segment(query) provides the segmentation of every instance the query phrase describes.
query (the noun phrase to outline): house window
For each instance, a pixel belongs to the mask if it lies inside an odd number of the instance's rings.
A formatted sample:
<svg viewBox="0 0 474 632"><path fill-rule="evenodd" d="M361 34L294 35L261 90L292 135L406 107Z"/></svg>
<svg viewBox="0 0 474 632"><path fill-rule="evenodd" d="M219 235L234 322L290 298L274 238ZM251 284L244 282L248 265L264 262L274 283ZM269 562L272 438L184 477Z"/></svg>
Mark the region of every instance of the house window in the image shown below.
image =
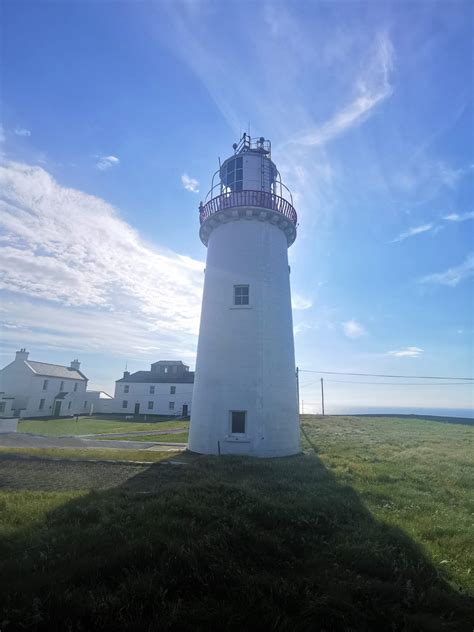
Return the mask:
<svg viewBox="0 0 474 632"><path fill-rule="evenodd" d="M70 410L72 405L72 403L73 402L69 401L68 406L68 410Z"/></svg>
<svg viewBox="0 0 474 632"><path fill-rule="evenodd" d="M44 409L45 399L40 399L39 408L39 410L43 410Z"/></svg>
<svg viewBox="0 0 474 632"><path fill-rule="evenodd" d="M231 411L231 434L245 434L246 430L246 411Z"/></svg>
<svg viewBox="0 0 474 632"><path fill-rule="evenodd" d="M171 386L170 389L170 394L175 394L176 392L176 386Z"/></svg>
<svg viewBox="0 0 474 632"><path fill-rule="evenodd" d="M169 404L169 410L174 410L175 403L174 401L170 401Z"/></svg>
<svg viewBox="0 0 474 632"><path fill-rule="evenodd" d="M234 305L249 305L249 285L234 285Z"/></svg>
<svg viewBox="0 0 474 632"><path fill-rule="evenodd" d="M164 367L164 373L168 373L168 367Z"/></svg>
<svg viewBox="0 0 474 632"><path fill-rule="evenodd" d="M124 388L124 393L129 393L129 385L125 385Z"/></svg>
<svg viewBox="0 0 474 632"><path fill-rule="evenodd" d="M6 404L6 402L0 402L0 413L1 413L5 412Z"/></svg>
<svg viewBox="0 0 474 632"><path fill-rule="evenodd" d="M77 392L78 385L77 381L74 385L74 392Z"/></svg>
<svg viewBox="0 0 474 632"><path fill-rule="evenodd" d="M149 391L150 394L155 394L155 386L150 386Z"/></svg>
<svg viewBox="0 0 474 632"><path fill-rule="evenodd" d="M152 401L148 401L148 410L152 410L154 406L154 402Z"/></svg>
<svg viewBox="0 0 474 632"><path fill-rule="evenodd" d="M122 403L122 408L127 408L128 406L128 402L127 400L123 400Z"/></svg>
<svg viewBox="0 0 474 632"><path fill-rule="evenodd" d="M48 381L47 379L43 381L43 390L47 390L48 385Z"/></svg>
<svg viewBox="0 0 474 632"><path fill-rule="evenodd" d="M177 366L173 366L172 368L172 372L175 373L177 373L178 368Z"/></svg>
<svg viewBox="0 0 474 632"><path fill-rule="evenodd" d="M62 391L63 391L64 387L64 381L62 381L60 382L60 386L59 390Z"/></svg>
<svg viewBox="0 0 474 632"><path fill-rule="evenodd" d="M84 408L87 408L87 403L89 402L85 401L84 404Z"/></svg>

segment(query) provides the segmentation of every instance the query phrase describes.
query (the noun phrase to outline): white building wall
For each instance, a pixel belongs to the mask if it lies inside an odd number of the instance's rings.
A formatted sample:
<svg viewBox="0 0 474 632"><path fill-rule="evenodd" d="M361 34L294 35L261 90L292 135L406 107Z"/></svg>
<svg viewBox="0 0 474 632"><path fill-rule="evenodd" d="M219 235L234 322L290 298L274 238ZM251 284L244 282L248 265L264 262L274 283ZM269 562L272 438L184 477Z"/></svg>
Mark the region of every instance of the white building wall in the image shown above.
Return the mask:
<svg viewBox="0 0 474 632"><path fill-rule="evenodd" d="M84 403L86 399L86 388L87 384L86 380L82 380L67 378L62 378L46 377L38 375L33 375L30 386L26 407L21 413L21 417L49 417L54 415L54 399L60 391L69 393L61 402L60 416L64 416L80 414L84 413ZM44 398L44 405L40 409L40 402ZM43 387L45 380L48 380L45 391ZM61 382L64 382L62 390L61 387ZM77 390L74 389L77 383Z"/></svg>
<svg viewBox="0 0 474 632"><path fill-rule="evenodd" d="M13 410L14 399L6 396L0 392L0 417L14 417L14 408Z"/></svg>
<svg viewBox="0 0 474 632"><path fill-rule="evenodd" d="M116 385L114 399L114 408L113 412L125 414L134 414L136 404L140 404L139 414L150 414L176 416L181 416L184 404L188 406L188 415L191 410L193 387L193 383L134 383L118 382ZM175 387L175 394L171 393L171 387ZM153 407L149 409L149 402L153 402ZM154 387L154 394L149 391ZM174 405L170 409L170 402ZM126 407L122 403L127 402ZM128 385L128 393L126 388Z"/></svg>
<svg viewBox="0 0 474 632"><path fill-rule="evenodd" d="M4 392L6 396L14 397L13 408L16 410L26 408L28 401L28 397L31 390L31 385L34 374L22 361L17 359L5 367L0 372L0 391Z"/></svg>
<svg viewBox="0 0 474 632"><path fill-rule="evenodd" d="M0 434L7 433L17 432L18 420L18 418L10 418L6 419L0 417Z"/></svg>
<svg viewBox="0 0 474 632"><path fill-rule="evenodd" d="M241 219L216 226L209 237L190 431L189 449L201 453L216 454L219 449L223 453L249 454L259 456L278 456L294 454L300 451L298 411L287 244L287 239L282 230L266 221ZM231 410L247 412L246 435L232 435L230 431L230 414ZM250 285L250 306L238 307L233 305L234 284Z"/></svg>

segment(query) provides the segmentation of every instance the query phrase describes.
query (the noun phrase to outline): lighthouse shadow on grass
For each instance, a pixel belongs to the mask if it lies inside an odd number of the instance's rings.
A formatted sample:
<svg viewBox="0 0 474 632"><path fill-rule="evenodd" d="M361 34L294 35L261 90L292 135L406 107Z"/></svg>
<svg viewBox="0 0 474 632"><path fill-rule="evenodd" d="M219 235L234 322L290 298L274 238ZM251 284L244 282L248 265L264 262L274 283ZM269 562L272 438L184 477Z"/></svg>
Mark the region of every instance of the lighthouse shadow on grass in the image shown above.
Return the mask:
<svg viewBox="0 0 474 632"><path fill-rule="evenodd" d="M0 618L2 630L240 630L244 629L341 631L384 630L469 630L469 610L473 603L448 586L417 545L402 530L377 522L351 487L339 484L315 454L264 460L236 457L180 457L183 464L153 464L115 488L87 493L48 513L34 529L20 530L0 544L3 611Z"/></svg>

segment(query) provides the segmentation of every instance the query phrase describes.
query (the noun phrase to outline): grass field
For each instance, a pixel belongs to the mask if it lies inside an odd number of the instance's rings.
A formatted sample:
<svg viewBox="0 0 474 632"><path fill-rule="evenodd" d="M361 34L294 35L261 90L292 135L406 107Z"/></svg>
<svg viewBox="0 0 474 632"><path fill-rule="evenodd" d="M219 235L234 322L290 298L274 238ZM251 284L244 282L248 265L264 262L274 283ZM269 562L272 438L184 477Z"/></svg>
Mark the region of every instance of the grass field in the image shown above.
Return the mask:
<svg viewBox="0 0 474 632"><path fill-rule="evenodd" d="M49 419L21 420L18 425L18 431L51 436L79 435L98 434L139 432L144 431L162 431L174 429L181 429L186 432L190 426L188 421L170 419L168 420L149 422L125 421L122 419L107 419L95 417L79 417L77 423L74 418L62 419Z"/></svg>
<svg viewBox="0 0 474 632"><path fill-rule="evenodd" d="M43 461L38 470L31 461L0 461L0 480L7 480L10 489L0 493L0 626L2 630L230 630L255 629L284 631L443 630L472 630L474 562L471 557L474 515L472 447L474 428L412 419L335 417L322 419L302 417L304 455L285 459L261 460L232 457L172 456L180 465L72 464Z"/></svg>

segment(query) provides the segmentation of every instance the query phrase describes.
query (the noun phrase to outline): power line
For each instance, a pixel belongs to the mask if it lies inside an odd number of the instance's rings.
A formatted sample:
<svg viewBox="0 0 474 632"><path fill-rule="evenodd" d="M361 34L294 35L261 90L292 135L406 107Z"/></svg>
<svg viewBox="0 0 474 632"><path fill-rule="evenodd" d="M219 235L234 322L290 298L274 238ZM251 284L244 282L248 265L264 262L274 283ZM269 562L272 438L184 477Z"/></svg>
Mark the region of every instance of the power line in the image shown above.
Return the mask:
<svg viewBox="0 0 474 632"><path fill-rule="evenodd" d="M450 383L442 382L424 383L420 384L411 382L412 383L394 382L375 382L353 381L338 380L326 379L325 382L336 383L352 384L379 385L402 386L447 386L447 387L455 385L473 386L467 382L448 382ZM316 385L316 382L311 383Z"/></svg>
<svg viewBox="0 0 474 632"><path fill-rule="evenodd" d="M399 378L406 379L428 379L449 380L453 380L474 381L474 378L470 377L457 377L435 376L424 376L402 375L375 374L357 373L342 372L328 371L322 371L308 370L300 369L300 372L321 374L334 375L345 375L365 377Z"/></svg>

